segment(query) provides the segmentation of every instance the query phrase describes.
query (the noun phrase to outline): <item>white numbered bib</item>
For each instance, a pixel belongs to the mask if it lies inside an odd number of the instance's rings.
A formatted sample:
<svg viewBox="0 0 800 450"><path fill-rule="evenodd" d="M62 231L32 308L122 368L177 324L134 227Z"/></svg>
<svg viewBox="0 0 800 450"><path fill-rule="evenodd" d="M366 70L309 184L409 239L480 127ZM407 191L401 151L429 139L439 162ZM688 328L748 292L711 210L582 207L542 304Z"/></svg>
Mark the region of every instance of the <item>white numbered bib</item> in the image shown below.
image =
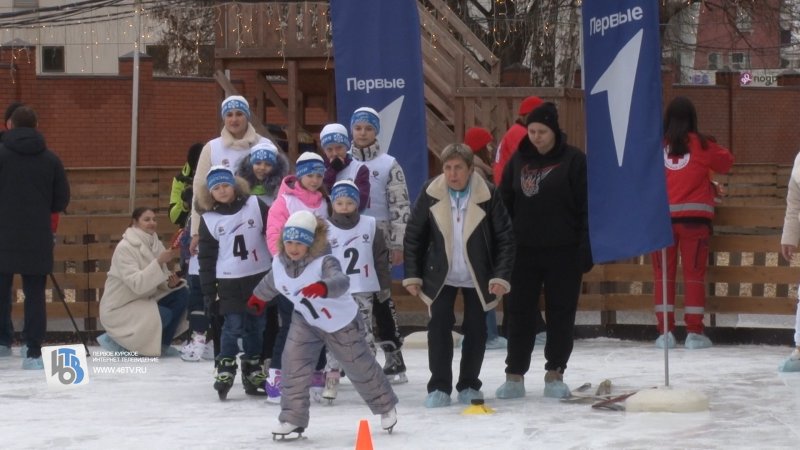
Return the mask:
<svg viewBox="0 0 800 450"><path fill-rule="evenodd" d="M319 298L307 299L299 291L303 288L322 279L322 265L323 257L313 260L298 277L294 278L289 277L280 259L275 257L272 264L273 275L276 288L280 292L294 304L295 311L301 314L311 324L327 332L336 332L348 324L355 318L359 308L349 292L338 298Z"/></svg>
<svg viewBox="0 0 800 450"><path fill-rule="evenodd" d="M377 292L381 289L375 272L373 248L376 226L376 218L362 215L358 224L351 229L345 230L338 228L333 224L329 222L329 231L328 235L332 253L340 262L343 270L350 278L350 293Z"/></svg>
<svg viewBox="0 0 800 450"><path fill-rule="evenodd" d="M224 215L214 212L203 213L203 217L210 232L219 243L219 250L216 267L217 278L229 279L234 278L239 278L267 271L270 264L270 257L262 231L264 226L256 196L251 196L237 213L230 215Z"/></svg>

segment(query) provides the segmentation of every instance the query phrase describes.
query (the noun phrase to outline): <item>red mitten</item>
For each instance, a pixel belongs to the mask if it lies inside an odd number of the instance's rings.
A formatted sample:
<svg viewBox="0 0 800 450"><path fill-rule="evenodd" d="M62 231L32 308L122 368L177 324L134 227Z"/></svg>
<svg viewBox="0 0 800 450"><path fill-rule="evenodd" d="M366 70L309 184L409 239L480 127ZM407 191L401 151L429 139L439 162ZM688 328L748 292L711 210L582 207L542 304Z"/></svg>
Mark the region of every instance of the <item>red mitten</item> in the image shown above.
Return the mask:
<svg viewBox="0 0 800 450"><path fill-rule="evenodd" d="M254 295L251 295L248 300L247 303L248 310L255 315L259 316L263 313L267 302L261 299Z"/></svg>
<svg viewBox="0 0 800 450"><path fill-rule="evenodd" d="M326 284L322 281L318 281L307 286L301 289L300 293L307 298L326 297L328 292Z"/></svg>

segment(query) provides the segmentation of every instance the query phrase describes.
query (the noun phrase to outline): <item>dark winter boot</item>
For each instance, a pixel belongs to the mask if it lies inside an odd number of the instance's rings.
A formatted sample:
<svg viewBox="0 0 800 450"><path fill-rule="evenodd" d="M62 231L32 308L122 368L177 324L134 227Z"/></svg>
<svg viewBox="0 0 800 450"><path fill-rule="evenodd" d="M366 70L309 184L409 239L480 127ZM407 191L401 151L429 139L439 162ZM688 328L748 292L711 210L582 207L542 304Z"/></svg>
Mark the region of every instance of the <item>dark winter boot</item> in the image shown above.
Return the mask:
<svg viewBox="0 0 800 450"><path fill-rule="evenodd" d="M222 358L217 361L217 373L215 377L214 389L217 390L220 400L226 400L227 395L233 385L238 367L234 358Z"/></svg>
<svg viewBox="0 0 800 450"><path fill-rule="evenodd" d="M241 365L242 369L241 374L242 383L246 394L251 395L262 396L266 395L264 384L267 378L262 365L258 357L251 358L241 357Z"/></svg>
<svg viewBox="0 0 800 450"><path fill-rule="evenodd" d="M401 350L397 347L395 343L391 341L385 341L380 343L380 346L384 353L385 357L385 362L383 370L384 373L392 384L407 383L406 368Z"/></svg>

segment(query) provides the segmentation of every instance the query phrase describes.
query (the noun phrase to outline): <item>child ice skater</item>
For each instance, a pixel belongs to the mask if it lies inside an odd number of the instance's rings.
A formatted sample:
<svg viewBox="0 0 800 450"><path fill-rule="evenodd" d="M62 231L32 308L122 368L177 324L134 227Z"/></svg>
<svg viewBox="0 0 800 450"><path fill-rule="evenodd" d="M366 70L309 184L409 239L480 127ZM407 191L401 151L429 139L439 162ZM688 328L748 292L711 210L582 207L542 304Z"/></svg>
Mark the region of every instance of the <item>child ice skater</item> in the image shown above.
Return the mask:
<svg viewBox="0 0 800 450"><path fill-rule="evenodd" d="M332 253L346 269L345 273L350 277L350 293L357 303L361 319L364 324L364 336L373 354L376 353L372 324L373 296L378 294L380 302L389 297L391 284L388 251L382 231L376 226L376 220L369 216L364 216L359 213L360 193L355 183L349 180L343 180L334 184L331 192L332 214L329 220L329 239ZM334 355L328 353L327 362L326 382L322 397L330 403L336 398L341 368Z"/></svg>
<svg viewBox="0 0 800 450"><path fill-rule="evenodd" d="M270 268L270 257L263 236L265 229L264 218L267 214L267 206L255 196L249 196L245 180L236 179L230 169L223 166L212 166L207 176L207 188L196 192L196 206L202 215L199 231L199 273L205 302L210 304L219 296L218 313L224 316L214 387L221 400L225 400L234 382L237 368L236 357L239 352L237 340L241 337L244 354L240 357L244 390L248 395L265 395L264 384L266 379L260 358L265 320L264 316L253 316L247 312L247 299L254 288Z"/></svg>
<svg viewBox="0 0 800 450"><path fill-rule="evenodd" d="M324 345L333 354L346 372L352 383L373 413L381 415L381 427L391 433L397 421L395 406L398 400L380 366L371 352L364 336L364 325L358 314L358 306L349 293L350 279L342 270L339 261L330 254L326 222L308 211L299 211L290 216L283 229L278 254L273 258L272 269L256 287L247 304L257 314L262 314L267 302L282 294L295 305L282 358L283 376L281 387L281 411L278 424L273 431L273 437L284 437L293 433L301 434L308 425L310 401L309 387L320 352Z"/></svg>
<svg viewBox="0 0 800 450"><path fill-rule="evenodd" d="M350 140L346 129L343 125L336 123L326 124L320 134L320 143L327 160L323 183L329 193L337 181L348 179L353 181L360 191L359 212L363 211L369 202L370 190L370 176L368 167L364 163L355 160L348 152L350 145Z"/></svg>

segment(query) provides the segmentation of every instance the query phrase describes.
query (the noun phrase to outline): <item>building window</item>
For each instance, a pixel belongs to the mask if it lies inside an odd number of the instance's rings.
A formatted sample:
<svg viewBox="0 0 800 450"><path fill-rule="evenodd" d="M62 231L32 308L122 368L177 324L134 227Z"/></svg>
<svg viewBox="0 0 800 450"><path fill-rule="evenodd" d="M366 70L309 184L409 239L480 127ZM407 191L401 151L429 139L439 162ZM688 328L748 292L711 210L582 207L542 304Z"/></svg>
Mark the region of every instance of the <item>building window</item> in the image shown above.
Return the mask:
<svg viewBox="0 0 800 450"><path fill-rule="evenodd" d="M163 76L168 73L169 63L168 59L169 57L169 48L165 45L147 45L145 53L153 58L153 74L159 76Z"/></svg>
<svg viewBox="0 0 800 450"><path fill-rule="evenodd" d="M710 70L718 70L720 66L720 54L715 52L708 54L708 61L707 68Z"/></svg>
<svg viewBox="0 0 800 450"><path fill-rule="evenodd" d="M735 52L729 54L730 61L732 69L736 70L749 69L750 67L750 59L748 53L740 52Z"/></svg>
<svg viewBox="0 0 800 450"><path fill-rule="evenodd" d="M51 73L65 73L64 52L64 46L42 46L42 72Z"/></svg>

